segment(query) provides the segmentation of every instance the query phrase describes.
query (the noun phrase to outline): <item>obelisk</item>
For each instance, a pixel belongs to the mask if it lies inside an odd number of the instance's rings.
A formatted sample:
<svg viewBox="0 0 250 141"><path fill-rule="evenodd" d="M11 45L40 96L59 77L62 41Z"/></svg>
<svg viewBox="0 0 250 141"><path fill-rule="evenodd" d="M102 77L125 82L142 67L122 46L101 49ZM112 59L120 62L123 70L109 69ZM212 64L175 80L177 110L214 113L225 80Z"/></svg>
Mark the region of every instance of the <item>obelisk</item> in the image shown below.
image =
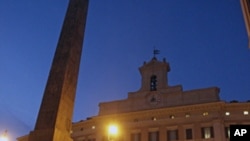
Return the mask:
<svg viewBox="0 0 250 141"><path fill-rule="evenodd" d="M36 123L34 130L30 132L29 137L29 141L72 141L70 136L75 97L78 75L82 50L85 27L87 14L88 4L88 0L70 0L57 46L49 75L41 104Z"/></svg>

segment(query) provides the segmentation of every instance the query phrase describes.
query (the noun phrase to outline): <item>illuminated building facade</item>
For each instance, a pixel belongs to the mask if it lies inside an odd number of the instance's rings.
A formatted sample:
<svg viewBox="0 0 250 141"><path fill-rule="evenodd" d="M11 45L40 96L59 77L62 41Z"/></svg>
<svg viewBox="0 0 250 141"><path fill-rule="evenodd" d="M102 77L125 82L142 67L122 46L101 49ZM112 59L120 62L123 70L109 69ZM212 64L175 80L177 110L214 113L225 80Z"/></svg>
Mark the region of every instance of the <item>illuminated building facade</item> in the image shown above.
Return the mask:
<svg viewBox="0 0 250 141"><path fill-rule="evenodd" d="M128 97L125 99L107 102L103 102L99 104L99 111L98 115L72 124L72 137L74 141L106 141L110 140L125 141L204 141L229 141L229 125L234 124L250 124L250 102L236 102L238 101L227 102L220 100L219 95L220 90L216 87L205 88L185 91L184 92L181 85L173 86L168 86L168 72L171 70L169 64L164 58L163 61L158 61L155 57L148 62L144 62L143 66L139 68L142 79L141 80L141 87L138 91L128 93ZM108 126L111 124L116 124L118 129L117 135L111 135L108 131Z"/></svg>

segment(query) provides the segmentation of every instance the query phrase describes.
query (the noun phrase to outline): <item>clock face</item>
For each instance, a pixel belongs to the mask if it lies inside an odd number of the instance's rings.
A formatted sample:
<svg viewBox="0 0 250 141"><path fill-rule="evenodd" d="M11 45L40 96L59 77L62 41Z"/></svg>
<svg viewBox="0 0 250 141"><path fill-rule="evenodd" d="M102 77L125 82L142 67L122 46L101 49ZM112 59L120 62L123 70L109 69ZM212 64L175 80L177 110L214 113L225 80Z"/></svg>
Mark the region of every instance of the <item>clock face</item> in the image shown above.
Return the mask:
<svg viewBox="0 0 250 141"><path fill-rule="evenodd" d="M161 99L160 98L159 94L149 94L148 99L148 101L151 105L155 105L159 104Z"/></svg>

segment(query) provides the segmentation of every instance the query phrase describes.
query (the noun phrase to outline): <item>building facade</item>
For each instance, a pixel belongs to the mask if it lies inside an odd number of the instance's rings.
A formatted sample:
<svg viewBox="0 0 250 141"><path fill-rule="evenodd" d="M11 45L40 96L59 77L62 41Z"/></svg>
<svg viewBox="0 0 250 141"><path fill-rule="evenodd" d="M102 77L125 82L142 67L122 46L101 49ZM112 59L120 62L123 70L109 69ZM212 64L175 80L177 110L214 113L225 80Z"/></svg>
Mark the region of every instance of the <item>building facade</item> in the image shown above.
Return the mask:
<svg viewBox="0 0 250 141"><path fill-rule="evenodd" d="M219 95L220 90L216 87L205 88L185 91L184 92L181 85L173 86L168 86L168 72L171 70L169 64L164 58L163 61L158 61L155 57L148 62L145 62L139 69L142 78L141 81L141 87L138 91L128 93L128 97L125 99L107 102L103 102L99 104L99 112L97 116L94 116L78 122L73 123L72 128L72 137L74 141L204 141L229 141L229 126L233 124L250 124L250 117L249 113L250 109L250 102L236 102L238 101L227 102L220 100ZM107 128L111 125L116 125L118 131L116 135L109 132Z"/></svg>
<svg viewBox="0 0 250 141"><path fill-rule="evenodd" d="M145 62L139 69L142 78L141 81L141 87L138 91L128 93L128 97L125 99L99 103L99 112L97 116L90 117L85 120L82 120L78 122L72 123L72 131L71 136L74 141L229 141L229 126L235 124L250 124L250 101L240 102L235 101L227 102L220 100L219 94L220 90L216 87L204 88L192 90L184 91L181 85L173 86L168 86L168 72L171 70L169 64L164 58L163 61L158 61L155 57L148 62ZM117 132L115 135L109 132L110 125L115 125ZM28 141L29 135L17 138L18 141Z"/></svg>

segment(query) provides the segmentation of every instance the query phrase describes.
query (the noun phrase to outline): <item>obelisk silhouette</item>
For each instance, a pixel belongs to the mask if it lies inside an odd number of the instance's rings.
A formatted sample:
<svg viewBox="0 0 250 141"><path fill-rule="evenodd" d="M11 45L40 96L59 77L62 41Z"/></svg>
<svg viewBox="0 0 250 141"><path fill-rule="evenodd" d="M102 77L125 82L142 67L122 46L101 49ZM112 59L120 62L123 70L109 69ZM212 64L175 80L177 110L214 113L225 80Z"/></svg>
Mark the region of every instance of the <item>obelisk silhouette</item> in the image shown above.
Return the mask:
<svg viewBox="0 0 250 141"><path fill-rule="evenodd" d="M59 39L47 82L39 112L34 130L30 132L29 137L29 141L72 141L70 136L75 97L78 75L84 35L87 14L88 4L88 0L70 0Z"/></svg>

